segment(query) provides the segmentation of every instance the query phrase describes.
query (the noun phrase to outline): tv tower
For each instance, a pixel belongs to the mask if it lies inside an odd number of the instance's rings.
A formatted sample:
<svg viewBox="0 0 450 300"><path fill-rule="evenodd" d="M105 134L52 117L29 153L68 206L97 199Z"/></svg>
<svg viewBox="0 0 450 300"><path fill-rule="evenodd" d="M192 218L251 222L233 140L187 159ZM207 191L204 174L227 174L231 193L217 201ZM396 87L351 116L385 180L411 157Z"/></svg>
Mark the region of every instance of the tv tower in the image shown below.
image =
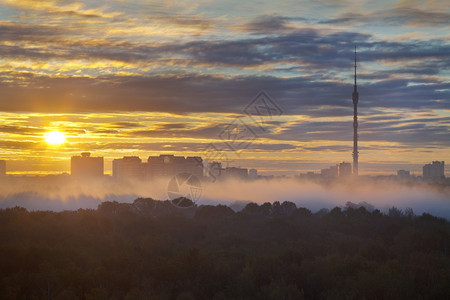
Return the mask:
<svg viewBox="0 0 450 300"><path fill-rule="evenodd" d="M357 66L356 61L356 47L355 45L354 60L354 88L352 96L354 107L353 128L354 132L353 145L353 175L356 176L358 175L358 159L359 155L358 148L358 131L357 110L357 106L359 98L359 94L357 88L357 79L356 70Z"/></svg>

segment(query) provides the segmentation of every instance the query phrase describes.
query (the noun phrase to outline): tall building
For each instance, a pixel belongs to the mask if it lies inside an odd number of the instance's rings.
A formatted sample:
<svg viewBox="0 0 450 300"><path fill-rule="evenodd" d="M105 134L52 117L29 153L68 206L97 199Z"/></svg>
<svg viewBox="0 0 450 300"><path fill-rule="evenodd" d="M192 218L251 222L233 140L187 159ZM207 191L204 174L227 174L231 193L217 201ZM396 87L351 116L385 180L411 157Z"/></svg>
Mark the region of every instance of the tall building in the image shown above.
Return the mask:
<svg viewBox="0 0 450 300"><path fill-rule="evenodd" d="M203 161L201 157L193 156L195 157L186 157L185 164L185 172L194 175L198 178L201 179L203 176Z"/></svg>
<svg viewBox="0 0 450 300"><path fill-rule="evenodd" d="M71 176L79 178L83 178L102 177L104 173L104 161L103 157L91 157L89 152L84 152L79 156L73 156L71 159Z"/></svg>
<svg viewBox="0 0 450 300"><path fill-rule="evenodd" d="M113 178L121 181L132 180L143 180L146 178L147 168L147 164L143 163L139 157L135 156L126 156L121 159L114 159L112 164L113 170Z"/></svg>
<svg viewBox="0 0 450 300"><path fill-rule="evenodd" d="M357 66L356 61L356 47L355 45L354 67L354 88L352 96L352 98L354 106L353 129L353 175L357 176L358 174L358 161L359 157L358 144L358 125L357 110L357 106L359 99L359 94L357 88L357 79L356 70Z"/></svg>
<svg viewBox="0 0 450 300"><path fill-rule="evenodd" d="M399 170L397 173L397 176L402 179L405 179L410 178L410 171L403 170Z"/></svg>
<svg viewBox="0 0 450 300"><path fill-rule="evenodd" d="M444 173L445 166L445 162L443 161L434 161L430 164L427 164L423 166L423 179L428 180L436 180L445 179L445 171Z"/></svg>
<svg viewBox="0 0 450 300"><path fill-rule="evenodd" d="M352 174L352 167L351 163L341 162L343 163L340 163L338 168L339 176L339 177L344 178L350 177Z"/></svg>
<svg viewBox="0 0 450 300"><path fill-rule="evenodd" d="M338 177L338 170L339 166L337 165L335 166L330 166L330 167L325 169L321 169L321 176L324 178L334 178Z"/></svg>
<svg viewBox="0 0 450 300"><path fill-rule="evenodd" d="M201 157L188 157L169 155L161 155L159 156L149 156L147 162L147 175L149 179L152 179L168 177L172 177L180 173L188 173L194 175L199 179L203 177L203 161Z"/></svg>
<svg viewBox="0 0 450 300"><path fill-rule="evenodd" d="M2 160L0 160L0 176L2 176L6 175L6 161Z"/></svg>
<svg viewBox="0 0 450 300"><path fill-rule="evenodd" d="M245 168L232 167L228 167L224 170L224 174L225 178L243 179L247 179L248 177L248 170Z"/></svg>

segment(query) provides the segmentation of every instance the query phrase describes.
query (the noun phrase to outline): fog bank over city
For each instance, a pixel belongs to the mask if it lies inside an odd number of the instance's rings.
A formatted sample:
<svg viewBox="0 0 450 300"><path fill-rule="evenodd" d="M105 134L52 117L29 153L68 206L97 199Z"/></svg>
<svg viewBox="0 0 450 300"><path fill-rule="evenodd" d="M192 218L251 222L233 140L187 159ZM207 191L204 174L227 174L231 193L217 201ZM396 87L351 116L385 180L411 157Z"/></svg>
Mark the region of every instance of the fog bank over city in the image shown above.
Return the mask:
<svg viewBox="0 0 450 300"><path fill-rule="evenodd" d="M362 204L368 209L378 209L383 212L394 206L400 209L411 208L417 216L425 212L440 217L444 217L450 220L450 190L449 186L425 184L413 185L385 180L379 181L372 181L361 179L357 182L345 181L338 181L320 184L315 182L296 178L281 178L279 179L263 179L251 181L233 180L210 182L202 182L195 200L196 205L213 205L222 204L230 206L237 211L249 202L254 202L260 204L267 202L286 201L294 202L298 207L305 207L315 212L323 208L329 209L355 204ZM162 179L149 182L116 182L110 179L101 179L85 182L74 180L67 176L47 177L9 178L0 182L0 208L20 206L30 210L49 210L56 211L84 209L96 209L99 204L104 201L113 201L129 203L140 197L151 198L158 200L164 200L171 199L168 193L168 184L170 179Z"/></svg>

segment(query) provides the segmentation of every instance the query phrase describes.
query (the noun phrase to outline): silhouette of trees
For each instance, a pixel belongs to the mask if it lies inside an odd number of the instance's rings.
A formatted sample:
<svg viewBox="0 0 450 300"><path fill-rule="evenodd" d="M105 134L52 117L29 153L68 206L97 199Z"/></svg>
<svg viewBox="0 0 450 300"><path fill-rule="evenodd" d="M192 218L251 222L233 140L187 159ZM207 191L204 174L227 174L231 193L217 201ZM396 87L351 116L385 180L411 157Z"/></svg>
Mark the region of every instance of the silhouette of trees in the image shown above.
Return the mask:
<svg viewBox="0 0 450 300"><path fill-rule="evenodd" d="M349 205L313 213L290 202L257 204L251 203L238 213L226 206L196 206L181 199L179 203L188 203L190 208L178 207L167 201L139 198L133 203L104 202L95 210L64 211L59 213L38 211L31 212L19 207L0 210L0 299L217 299L320 299L331 298L378 299L382 298L403 299L415 298L450 299L450 225L448 221L426 214L417 216L409 209L391 208L386 215L365 205Z"/></svg>

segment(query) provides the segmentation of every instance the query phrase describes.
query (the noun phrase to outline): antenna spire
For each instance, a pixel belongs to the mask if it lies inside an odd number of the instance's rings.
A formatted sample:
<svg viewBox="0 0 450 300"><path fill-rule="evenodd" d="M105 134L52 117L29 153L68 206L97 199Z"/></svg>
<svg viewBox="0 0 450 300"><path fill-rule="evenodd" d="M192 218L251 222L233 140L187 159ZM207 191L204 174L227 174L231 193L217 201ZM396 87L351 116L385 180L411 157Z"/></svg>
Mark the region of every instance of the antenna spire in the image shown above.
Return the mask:
<svg viewBox="0 0 450 300"><path fill-rule="evenodd" d="M353 127L354 131L353 148L353 175L356 176L358 175L358 160L359 156L358 145L358 135L357 106L359 99L359 94L357 88L357 77L356 70L357 66L356 53L356 46L355 44L354 61L354 90L352 96L354 107Z"/></svg>
<svg viewBox="0 0 450 300"><path fill-rule="evenodd" d="M357 83L357 78L356 71L357 65L356 50L356 46L355 44L354 59L354 84L356 87Z"/></svg>

